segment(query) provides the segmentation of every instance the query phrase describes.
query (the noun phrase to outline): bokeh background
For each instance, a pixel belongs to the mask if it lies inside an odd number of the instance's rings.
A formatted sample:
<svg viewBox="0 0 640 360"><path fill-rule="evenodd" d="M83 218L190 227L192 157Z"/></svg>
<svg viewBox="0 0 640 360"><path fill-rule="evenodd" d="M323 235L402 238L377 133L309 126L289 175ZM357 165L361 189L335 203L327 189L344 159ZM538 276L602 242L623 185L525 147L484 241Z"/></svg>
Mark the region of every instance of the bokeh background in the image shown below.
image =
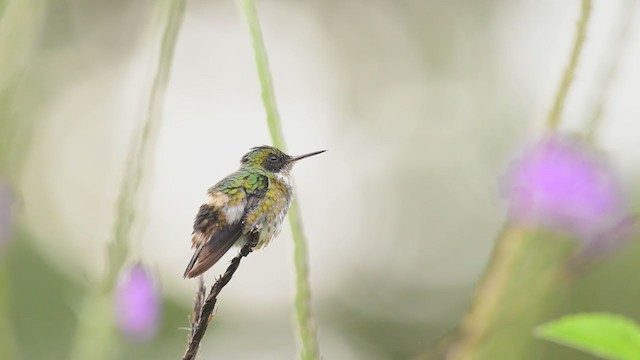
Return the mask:
<svg viewBox="0 0 640 360"><path fill-rule="evenodd" d="M509 164L541 131L573 41L579 1L430 0L257 1L288 147L295 154L328 148L330 152L298 164L294 171L309 246L311 284L324 359L403 359L422 354L454 330L467 308L505 218L506 206L499 187ZM111 236L129 144L144 118L159 45L157 8L162 1L0 0L0 175L4 204L12 204L13 227L1 222L0 345L13 348L10 359L66 359L70 354L84 297L104 279L107 242ZM129 263L140 260L156 278L163 301L161 326L153 339L142 343L116 334L109 359L176 359L182 354L196 283L181 276L190 255L191 223L208 187L237 167L242 154L253 146L270 143L249 36L235 2L190 0L178 39L153 164L143 186L149 202L136 219ZM595 140L628 185L630 203L638 202L640 87L640 22L636 1L595 1L584 52L562 124L563 130L581 132L595 111L611 63L618 69L604 98L604 113ZM215 318L203 342L202 359L292 359L299 353L292 307L293 285L292 244L287 226L277 240L245 261L220 298ZM638 268L640 248L634 241L575 282L551 313L557 314L592 310L616 312L640 319ZM531 337L531 359L587 359L591 357ZM208 274L208 284L223 270L231 253ZM630 19L628 35L620 39L621 25ZM613 51L620 40L623 51Z"/></svg>

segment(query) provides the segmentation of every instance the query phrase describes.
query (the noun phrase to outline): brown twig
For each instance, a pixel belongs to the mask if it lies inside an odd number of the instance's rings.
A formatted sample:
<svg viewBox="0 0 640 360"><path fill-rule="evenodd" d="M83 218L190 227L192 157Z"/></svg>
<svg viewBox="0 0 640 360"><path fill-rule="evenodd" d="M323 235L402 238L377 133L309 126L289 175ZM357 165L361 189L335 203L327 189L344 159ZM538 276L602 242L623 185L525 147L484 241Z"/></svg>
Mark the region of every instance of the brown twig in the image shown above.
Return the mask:
<svg viewBox="0 0 640 360"><path fill-rule="evenodd" d="M204 280L204 276L198 276L198 287L195 298L194 302L194 306L190 320L191 324L189 339L188 341L190 342L194 335L196 329L199 322L200 316L201 311L205 301L206 293L206 288Z"/></svg>
<svg viewBox="0 0 640 360"><path fill-rule="evenodd" d="M204 283L202 281L197 292L194 307L194 313L191 320L192 324L192 328L188 340L187 348L182 360L191 360L195 359L202 339L206 331L217 301L217 297L222 289L226 286L239 266L241 259L250 253L254 244L247 242L241 249L238 255L232 259L230 264L223 275L213 284L206 299L203 304L201 300L203 296ZM201 308L198 313L196 307Z"/></svg>

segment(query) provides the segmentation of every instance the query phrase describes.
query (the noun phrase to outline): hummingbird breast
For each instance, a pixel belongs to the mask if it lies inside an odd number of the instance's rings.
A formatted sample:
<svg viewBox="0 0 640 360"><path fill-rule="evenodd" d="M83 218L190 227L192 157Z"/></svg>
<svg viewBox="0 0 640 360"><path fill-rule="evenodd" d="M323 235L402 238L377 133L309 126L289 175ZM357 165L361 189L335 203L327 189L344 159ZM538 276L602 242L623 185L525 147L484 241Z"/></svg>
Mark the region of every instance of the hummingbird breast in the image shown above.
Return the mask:
<svg viewBox="0 0 640 360"><path fill-rule="evenodd" d="M249 231L259 233L257 249L263 247L279 234L283 222L290 206L293 193L293 189L287 175L279 176L278 174L270 179L268 188L263 197L257 203L247 216L245 226L249 227Z"/></svg>

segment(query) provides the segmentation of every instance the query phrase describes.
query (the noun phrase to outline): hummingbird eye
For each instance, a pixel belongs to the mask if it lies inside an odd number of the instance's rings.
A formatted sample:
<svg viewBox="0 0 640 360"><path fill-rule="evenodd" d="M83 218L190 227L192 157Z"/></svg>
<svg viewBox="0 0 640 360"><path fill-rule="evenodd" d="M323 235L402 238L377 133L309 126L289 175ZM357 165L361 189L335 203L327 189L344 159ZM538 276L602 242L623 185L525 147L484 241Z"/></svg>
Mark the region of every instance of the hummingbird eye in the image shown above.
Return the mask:
<svg viewBox="0 0 640 360"><path fill-rule="evenodd" d="M269 161L273 163L277 162L278 161L278 157L274 155L272 155L269 157Z"/></svg>

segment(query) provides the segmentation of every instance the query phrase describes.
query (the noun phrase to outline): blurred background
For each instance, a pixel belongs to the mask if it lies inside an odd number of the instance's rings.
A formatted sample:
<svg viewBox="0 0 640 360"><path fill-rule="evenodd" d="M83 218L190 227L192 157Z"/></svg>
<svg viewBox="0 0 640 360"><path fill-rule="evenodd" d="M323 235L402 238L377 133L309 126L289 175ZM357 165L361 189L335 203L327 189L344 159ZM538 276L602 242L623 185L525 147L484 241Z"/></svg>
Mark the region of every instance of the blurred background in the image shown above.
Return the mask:
<svg viewBox="0 0 640 360"><path fill-rule="evenodd" d="M331 151L295 166L294 174L309 246L311 282L322 351L324 359L404 359L423 354L454 330L467 308L505 218L506 206L499 185L509 164L531 140L539 136L574 39L579 1L429 0L257 1L288 147L293 155L327 148ZM162 1L4 0L0 2L0 202L12 211L12 225L0 218L0 341L7 359L69 359L85 296L104 279L107 243L111 236L129 145L144 119L159 46L157 8ZM162 296L161 320L155 336L142 342L116 334L108 357L116 359L176 359L183 353L196 282L181 279L191 255L190 238L193 218L209 186L237 168L241 156L252 146L270 143L248 31L234 1L189 0L177 44L152 164L142 186L149 203L136 215L129 264L139 261L147 267ZM609 64L618 63L595 140L628 185L630 203L638 203L640 87L640 26L636 1L595 1L584 50L562 124L563 130L582 132L598 101ZM220 297L216 314L200 350L202 359L295 359L299 351L292 307L294 277L289 229L287 224L278 239L246 260ZM583 311L612 311L640 319L640 282L636 281L640 247L634 241L573 283L550 315ZM531 337L531 359L587 359L591 357ZM225 269L232 251L207 274L208 285ZM623 21L632 20L620 54L613 50L619 41Z"/></svg>

